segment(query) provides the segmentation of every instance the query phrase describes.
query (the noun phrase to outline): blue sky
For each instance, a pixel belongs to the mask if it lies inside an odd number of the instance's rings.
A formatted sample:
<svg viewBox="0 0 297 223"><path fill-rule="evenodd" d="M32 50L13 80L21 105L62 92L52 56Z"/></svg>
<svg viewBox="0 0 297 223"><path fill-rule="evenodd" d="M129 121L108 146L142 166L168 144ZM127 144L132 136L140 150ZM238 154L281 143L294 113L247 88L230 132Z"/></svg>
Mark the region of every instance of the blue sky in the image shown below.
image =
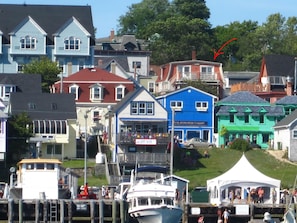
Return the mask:
<svg viewBox="0 0 297 223"><path fill-rule="evenodd" d="M241 22L247 20L257 21L261 24L266 21L268 16L274 13L281 13L281 15L287 18L291 16L297 16L296 10L297 6L297 0L243 0L206 0L206 4L210 11L211 15L209 21L213 26L230 24L230 22L237 21ZM23 4L24 2L27 4L48 4L53 5L57 4L68 5L89 5L92 7L93 21L94 25L97 29L96 37L107 37L112 29L117 30L118 20L119 16L124 14L128 11L128 7L132 4L141 2L141 0L106 0L108 1L100 0L0 0L0 3L15 4Z"/></svg>

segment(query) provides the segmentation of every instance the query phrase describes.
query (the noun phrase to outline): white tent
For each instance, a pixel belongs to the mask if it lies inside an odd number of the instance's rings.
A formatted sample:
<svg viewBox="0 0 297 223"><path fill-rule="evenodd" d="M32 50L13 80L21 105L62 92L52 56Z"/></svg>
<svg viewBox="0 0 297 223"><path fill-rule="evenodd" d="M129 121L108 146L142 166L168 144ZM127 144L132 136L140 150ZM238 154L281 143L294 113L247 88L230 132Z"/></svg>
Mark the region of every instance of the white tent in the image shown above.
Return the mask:
<svg viewBox="0 0 297 223"><path fill-rule="evenodd" d="M209 180L207 180L207 187L210 194L210 203L214 204L219 205L226 202L230 202L228 198L229 189L234 188L238 188L241 194L241 198L244 199L245 197L245 193L250 189L256 188L260 187L265 188L264 199L264 203L273 203L273 198L272 191L276 191L275 203L277 204L279 203L280 189L280 180L275 179L267 176L260 172L255 168L251 164L243 154L241 158L231 169L219 176Z"/></svg>

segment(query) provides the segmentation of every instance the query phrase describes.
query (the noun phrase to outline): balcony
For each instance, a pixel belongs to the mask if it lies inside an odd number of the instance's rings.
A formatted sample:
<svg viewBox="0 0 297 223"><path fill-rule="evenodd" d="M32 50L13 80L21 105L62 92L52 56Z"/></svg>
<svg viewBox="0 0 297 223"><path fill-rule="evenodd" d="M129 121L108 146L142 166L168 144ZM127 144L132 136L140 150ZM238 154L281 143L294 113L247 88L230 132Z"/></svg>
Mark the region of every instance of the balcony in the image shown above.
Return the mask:
<svg viewBox="0 0 297 223"><path fill-rule="evenodd" d="M170 154L166 153L141 153L137 152L135 153L119 153L117 158L118 158L119 163L121 164L125 163L134 164L137 162L139 164L147 164L154 165L152 164L159 165L169 165L170 161Z"/></svg>
<svg viewBox="0 0 297 223"><path fill-rule="evenodd" d="M133 134L133 133L122 132L117 135L117 144L124 145L167 145L170 141L170 135L167 133L153 133L147 134L149 133L144 134L138 133Z"/></svg>
<svg viewBox="0 0 297 223"><path fill-rule="evenodd" d="M212 72L214 73L197 72L179 72L177 78L179 77L179 79L175 81L178 81L191 80L193 81L197 80L206 81L217 81L218 76L217 73Z"/></svg>
<svg viewBox="0 0 297 223"><path fill-rule="evenodd" d="M231 93L234 93L240 91L258 92L269 92L270 90L270 84L262 85L264 84L252 83L239 83L231 86Z"/></svg>

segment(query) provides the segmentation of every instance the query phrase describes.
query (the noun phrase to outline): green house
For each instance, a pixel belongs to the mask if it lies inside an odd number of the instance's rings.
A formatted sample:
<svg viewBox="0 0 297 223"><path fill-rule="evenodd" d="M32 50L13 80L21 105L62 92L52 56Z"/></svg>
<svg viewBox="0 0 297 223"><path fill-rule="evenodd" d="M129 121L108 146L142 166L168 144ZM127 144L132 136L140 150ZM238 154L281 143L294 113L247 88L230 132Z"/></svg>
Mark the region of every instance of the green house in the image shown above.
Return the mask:
<svg viewBox="0 0 297 223"><path fill-rule="evenodd" d="M273 127L277 121L281 120L285 115L283 107L278 105L273 105L248 91L239 91L217 102L216 107L217 113L216 113L218 128L218 142L220 147L228 146L235 138L242 138L247 140L254 144L258 144L261 148L266 149L270 147L273 143L274 135L274 131Z"/></svg>

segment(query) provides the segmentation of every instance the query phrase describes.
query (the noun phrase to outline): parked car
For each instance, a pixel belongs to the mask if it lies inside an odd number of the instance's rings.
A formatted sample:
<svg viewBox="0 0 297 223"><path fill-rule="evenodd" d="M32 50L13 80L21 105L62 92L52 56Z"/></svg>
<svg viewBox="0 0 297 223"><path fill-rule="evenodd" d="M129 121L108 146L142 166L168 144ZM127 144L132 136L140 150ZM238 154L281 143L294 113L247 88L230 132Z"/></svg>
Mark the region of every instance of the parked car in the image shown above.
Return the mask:
<svg viewBox="0 0 297 223"><path fill-rule="evenodd" d="M214 144L202 139L195 137L190 139L186 141L185 140L184 147L188 148L203 147L212 147L216 146Z"/></svg>

